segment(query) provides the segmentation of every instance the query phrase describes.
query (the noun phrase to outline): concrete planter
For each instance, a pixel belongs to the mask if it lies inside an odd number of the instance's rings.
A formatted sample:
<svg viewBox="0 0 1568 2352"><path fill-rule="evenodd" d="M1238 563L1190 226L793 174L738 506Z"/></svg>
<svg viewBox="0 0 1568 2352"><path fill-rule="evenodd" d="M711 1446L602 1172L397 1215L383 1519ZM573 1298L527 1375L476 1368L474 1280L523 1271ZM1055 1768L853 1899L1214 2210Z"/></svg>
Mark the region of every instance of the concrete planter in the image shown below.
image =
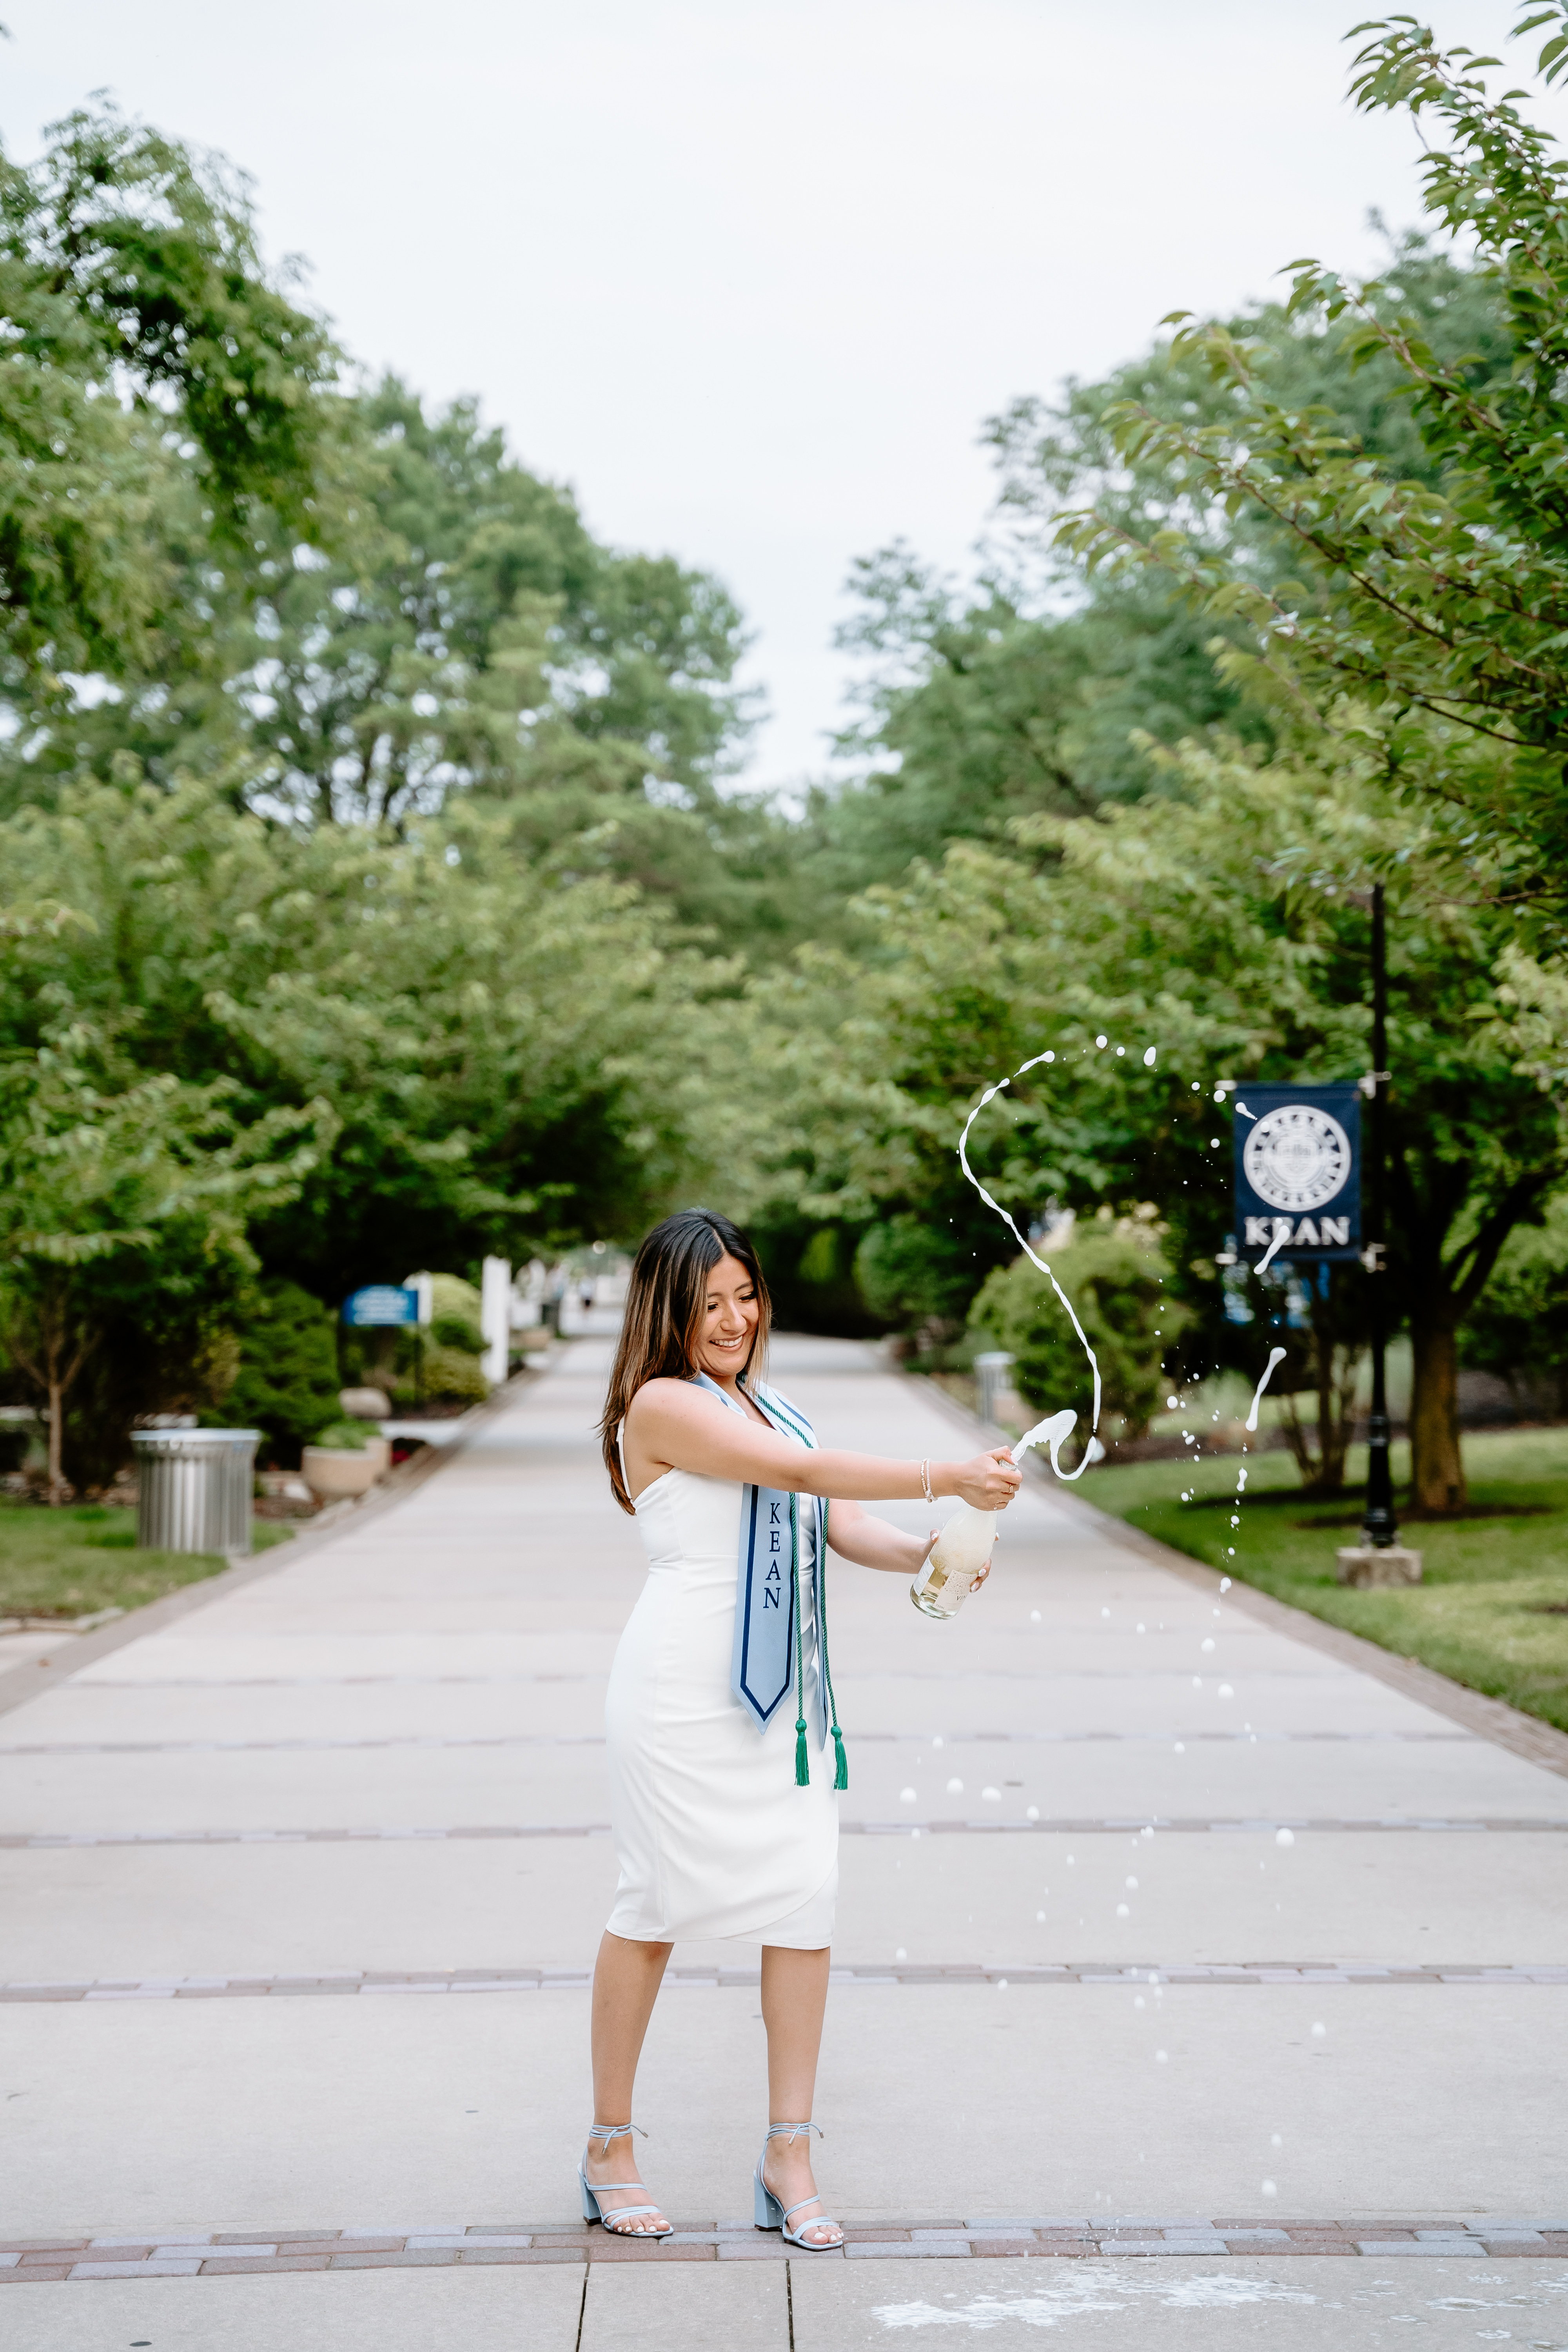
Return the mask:
<svg viewBox="0 0 1568 2352"><path fill-rule="evenodd" d="M390 1416L392 1406L384 1391L374 1387L362 1387L340 1391L339 1402L341 1411L346 1418L377 1423Z"/></svg>
<svg viewBox="0 0 1568 2352"><path fill-rule="evenodd" d="M1423 1555L1402 1545L1380 1549L1364 1546L1339 1548L1337 1554L1338 1581L1362 1590L1417 1584L1423 1581Z"/></svg>
<svg viewBox="0 0 1568 2352"><path fill-rule="evenodd" d="M313 1493L324 1502L361 1495L369 1490L390 1454L385 1439L369 1443L363 1451L307 1445L302 1449L301 1475Z"/></svg>

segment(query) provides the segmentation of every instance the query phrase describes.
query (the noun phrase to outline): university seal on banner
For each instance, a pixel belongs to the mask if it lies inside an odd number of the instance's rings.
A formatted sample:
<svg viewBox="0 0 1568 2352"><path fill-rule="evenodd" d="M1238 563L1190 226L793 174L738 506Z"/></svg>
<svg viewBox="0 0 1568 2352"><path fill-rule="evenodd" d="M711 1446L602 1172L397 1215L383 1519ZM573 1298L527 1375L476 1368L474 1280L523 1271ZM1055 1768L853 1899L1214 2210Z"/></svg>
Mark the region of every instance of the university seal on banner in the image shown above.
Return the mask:
<svg viewBox="0 0 1568 2352"><path fill-rule="evenodd" d="M1244 1173L1254 1192L1271 1208L1299 1215L1321 1209L1342 1192L1352 1173L1353 1162L1351 1140L1344 1127L1325 1108L1302 1101L1287 1101L1266 1112L1247 1134L1242 1156Z"/></svg>

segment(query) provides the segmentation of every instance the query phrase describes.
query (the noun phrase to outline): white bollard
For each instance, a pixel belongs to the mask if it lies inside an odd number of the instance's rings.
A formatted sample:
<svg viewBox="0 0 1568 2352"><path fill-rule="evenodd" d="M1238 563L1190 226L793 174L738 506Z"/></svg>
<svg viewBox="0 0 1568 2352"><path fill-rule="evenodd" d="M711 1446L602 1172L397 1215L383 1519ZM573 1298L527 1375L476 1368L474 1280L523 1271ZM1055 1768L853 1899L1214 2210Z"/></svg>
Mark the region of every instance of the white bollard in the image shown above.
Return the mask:
<svg viewBox="0 0 1568 2352"><path fill-rule="evenodd" d="M508 1376L511 1307L511 1272L510 1261L488 1255L482 1264L480 1326L486 1344L482 1362L485 1372L492 1386L500 1385Z"/></svg>

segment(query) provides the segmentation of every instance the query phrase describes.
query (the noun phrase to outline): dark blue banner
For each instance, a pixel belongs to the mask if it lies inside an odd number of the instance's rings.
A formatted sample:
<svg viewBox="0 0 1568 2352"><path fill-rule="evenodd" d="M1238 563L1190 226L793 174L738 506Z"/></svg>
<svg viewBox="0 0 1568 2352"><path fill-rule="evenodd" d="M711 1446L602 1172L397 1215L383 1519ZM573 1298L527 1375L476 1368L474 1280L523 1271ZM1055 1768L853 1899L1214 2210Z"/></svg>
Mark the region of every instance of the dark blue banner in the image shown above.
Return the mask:
<svg viewBox="0 0 1568 2352"><path fill-rule="evenodd" d="M1242 1261L1254 1264L1267 1253L1278 1258L1356 1259L1361 1250L1361 1092L1353 1082L1313 1085L1241 1085L1234 1097L1236 1249Z"/></svg>

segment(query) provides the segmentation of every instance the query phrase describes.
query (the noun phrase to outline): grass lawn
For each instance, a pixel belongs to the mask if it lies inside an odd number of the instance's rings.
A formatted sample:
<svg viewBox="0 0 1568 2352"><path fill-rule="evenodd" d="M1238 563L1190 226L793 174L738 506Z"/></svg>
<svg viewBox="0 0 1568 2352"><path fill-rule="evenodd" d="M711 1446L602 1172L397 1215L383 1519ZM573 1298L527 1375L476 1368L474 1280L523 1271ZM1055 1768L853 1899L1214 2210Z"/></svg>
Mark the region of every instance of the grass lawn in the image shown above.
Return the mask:
<svg viewBox="0 0 1568 2352"><path fill-rule="evenodd" d="M1425 1580L1421 1587L1361 1591L1337 1584L1335 1547L1356 1542L1363 1499L1359 1490L1327 1503L1307 1499L1289 1454L1215 1454L1194 1465L1178 1459L1096 1469L1084 1481L1085 1498L1172 1546L1280 1599L1568 1730L1568 1429L1467 1435L1463 1443L1471 1498L1466 1517L1451 1521L1402 1522L1402 1538L1424 1554ZM1365 1449L1357 1448L1349 1465L1352 1480L1365 1480ZM1407 1451L1394 1446L1394 1479L1407 1475ZM1247 1469L1247 1492L1238 1507L1234 1501L1238 1466Z"/></svg>
<svg viewBox="0 0 1568 2352"><path fill-rule="evenodd" d="M56 1616L69 1619L114 1607L129 1610L220 1571L228 1564L221 1556L135 1549L135 1514L122 1506L84 1505L52 1508L9 1496L0 1496L0 1617ZM258 1550L289 1537L289 1529L275 1523L258 1522L253 1538Z"/></svg>

